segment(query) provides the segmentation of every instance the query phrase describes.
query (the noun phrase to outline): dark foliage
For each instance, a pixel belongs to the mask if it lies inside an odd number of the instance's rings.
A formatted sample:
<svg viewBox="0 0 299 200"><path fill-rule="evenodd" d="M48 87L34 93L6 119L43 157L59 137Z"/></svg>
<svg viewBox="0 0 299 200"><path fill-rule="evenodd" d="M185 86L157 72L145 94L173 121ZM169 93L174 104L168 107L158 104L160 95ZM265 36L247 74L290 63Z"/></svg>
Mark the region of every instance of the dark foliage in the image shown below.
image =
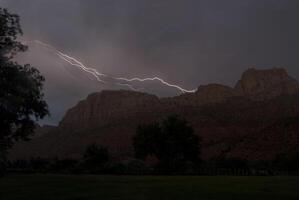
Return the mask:
<svg viewBox="0 0 299 200"><path fill-rule="evenodd" d="M0 50L1 62L4 62L9 60L18 52L27 50L27 47L25 46L21 43L17 41L16 40L18 35L22 35L22 32L21 27L19 22L19 18L17 15L9 13L7 10L0 7Z"/></svg>
<svg viewBox="0 0 299 200"><path fill-rule="evenodd" d="M142 125L137 129L137 133L133 139L133 144L135 152L137 158L144 159L148 156L155 156L159 160L159 164L155 167L159 170L164 173L169 172L173 172L182 171L186 170L186 167L192 165L189 163L196 163L199 161L200 145L200 141L198 136L193 133L193 128L189 126L186 120L181 118L177 116L170 116L161 123L154 123L147 125Z"/></svg>
<svg viewBox="0 0 299 200"><path fill-rule="evenodd" d="M32 159L28 162L30 162L31 170L34 171L43 172L41 171L46 171L50 163L48 160L40 158L41 157L38 157L34 158L30 158Z"/></svg>
<svg viewBox="0 0 299 200"><path fill-rule="evenodd" d="M49 167L49 171L52 173L77 173L79 172L80 174L81 170L80 165L78 160L72 159L57 159L57 158L53 160L55 161L49 162L52 164Z"/></svg>
<svg viewBox="0 0 299 200"><path fill-rule="evenodd" d="M96 144L91 144L93 145L88 146L84 154L83 160L85 168L89 170L90 172L95 173L103 171L103 170L105 166L109 160L109 153L107 149L107 148L100 146Z"/></svg>
<svg viewBox="0 0 299 200"><path fill-rule="evenodd" d="M42 86L43 88L44 77L40 74L38 70L28 65L22 66L12 61L12 59L16 53L26 51L27 47L20 42L17 41L17 37L22 34L18 15L10 14L6 9L0 8L0 161L5 158L5 153L10 146L17 140L26 140L33 132L36 125L34 121L40 119L48 114L47 105L43 99Z"/></svg>
<svg viewBox="0 0 299 200"><path fill-rule="evenodd" d="M115 161L101 162L101 164L97 163L92 163L86 164L85 160L65 159L54 159L32 158L29 160L19 160L7 162L7 167L9 172L18 173L48 173L71 174L106 174L129 175L164 175L168 174L177 175L206 175L215 176L219 175L240 176L263 176L286 175L299 175L298 160L298 155L293 155L293 156L282 154L283 155L278 155L276 159L272 161L248 161L236 158L216 158L206 161L202 161L199 165L192 162L179 163L183 166L177 166L174 168L160 164L155 167L141 160L135 159L130 159L119 162Z"/></svg>
<svg viewBox="0 0 299 200"><path fill-rule="evenodd" d="M246 161L238 158L214 158L209 161L209 164L213 166L215 168L235 169L248 169L248 165Z"/></svg>
<svg viewBox="0 0 299 200"><path fill-rule="evenodd" d="M285 153L277 155L275 159L272 164L273 164L273 168L274 168L277 170L284 171L295 172L295 171L299 172L299 153Z"/></svg>

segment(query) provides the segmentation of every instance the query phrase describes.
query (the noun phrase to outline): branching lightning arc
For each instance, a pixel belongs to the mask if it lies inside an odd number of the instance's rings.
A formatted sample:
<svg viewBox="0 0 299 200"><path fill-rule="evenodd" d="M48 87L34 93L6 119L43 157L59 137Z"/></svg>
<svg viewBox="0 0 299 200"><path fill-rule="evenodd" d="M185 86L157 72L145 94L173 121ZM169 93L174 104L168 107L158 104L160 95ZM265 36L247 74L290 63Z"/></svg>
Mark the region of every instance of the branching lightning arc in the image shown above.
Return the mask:
<svg viewBox="0 0 299 200"><path fill-rule="evenodd" d="M109 81L110 84L112 79L114 84L128 87L133 90L138 90L137 88L133 87L132 82L136 82L157 81L164 85L168 87L176 88L178 90L183 93L191 93L196 91L195 89L193 90L188 90L181 87L181 86L169 83L161 78L157 77L143 78L135 77L131 78L121 77L115 77L105 74L98 72L96 69L85 66L84 64L77 59L66 54L55 48L51 45L45 43L38 40L35 40L31 41L26 41L22 43L26 44L31 43L39 45L45 48L50 51L56 55L61 59L71 65L77 67L84 72L88 73L95 77L95 79L99 82L103 83L107 83L106 79L111 81Z"/></svg>

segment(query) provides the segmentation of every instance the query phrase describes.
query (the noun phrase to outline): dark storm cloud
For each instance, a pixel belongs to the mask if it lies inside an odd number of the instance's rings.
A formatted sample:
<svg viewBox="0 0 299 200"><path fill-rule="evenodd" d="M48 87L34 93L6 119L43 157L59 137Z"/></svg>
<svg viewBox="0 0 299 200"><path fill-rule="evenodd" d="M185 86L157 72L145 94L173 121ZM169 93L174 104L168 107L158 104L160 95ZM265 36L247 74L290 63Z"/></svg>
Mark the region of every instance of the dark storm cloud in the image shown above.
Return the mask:
<svg viewBox="0 0 299 200"><path fill-rule="evenodd" d="M137 75L143 77L157 75L169 81L191 89L195 88L201 84L216 82L233 85L245 69L253 65L259 68L266 68L276 66L284 66L295 78L299 79L299 59L297 55L299 51L299 28L298 24L299 14L299 1L292 0L160 0L18 0L0 0L0 4L21 15L23 28L25 33L24 37L30 39L38 39L49 42L64 51L80 58L85 63L105 73L130 77ZM72 100L72 104L90 92L102 89L107 86L93 86L87 81L80 80L76 87L74 75L69 70L59 78L53 78L58 72L54 69L57 64L52 62L53 58L48 56L39 62L35 62L38 66L42 65L48 79L48 98L53 99L58 95L66 108ZM33 62L36 56L43 56L41 52L37 50L35 54L27 57ZM56 101L52 105L53 109L63 112ZM164 90L158 92L161 96L172 94ZM62 113L54 117L56 121ZM74 97L69 101L69 96Z"/></svg>
<svg viewBox="0 0 299 200"><path fill-rule="evenodd" d="M202 83L219 80L224 83L232 84L242 71L251 65L259 67L286 66L293 75L298 77L299 72L296 68L298 64L296 53L299 48L298 35L298 23L299 15L297 11L299 3L293 0L246 0L242 1L232 0L221 1L217 0L195 1L175 1L171 0L157 1L150 0L146 1L94 1L90 4L85 4L83 11L86 19L90 20L89 27L94 27L94 31L100 35L104 32L112 33L111 40L116 41L126 50L133 53L151 69L162 70L164 74L170 74L169 78L191 87ZM182 68L185 74L181 74ZM180 78L176 75L181 73ZM105 27L104 30L98 27Z"/></svg>

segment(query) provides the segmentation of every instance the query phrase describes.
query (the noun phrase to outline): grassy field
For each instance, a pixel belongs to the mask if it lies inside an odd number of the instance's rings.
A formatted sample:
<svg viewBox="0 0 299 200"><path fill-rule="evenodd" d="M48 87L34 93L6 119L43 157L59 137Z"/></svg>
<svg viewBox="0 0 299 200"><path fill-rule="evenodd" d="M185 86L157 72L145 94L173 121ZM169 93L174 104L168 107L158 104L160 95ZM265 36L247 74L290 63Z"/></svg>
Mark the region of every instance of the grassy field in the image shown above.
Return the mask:
<svg viewBox="0 0 299 200"><path fill-rule="evenodd" d="M108 176L84 175L80 176L56 175L9 175L0 179L0 200L53 200L83 200L87 199L102 200L141 200L145 199L158 200L165 200L169 199L174 200L182 199L187 200L204 200L227 199L231 200L236 199L240 199L244 200L249 199L260 199L264 200L268 199L275 200L299 199L299 177L231 177L227 176L205 177L196 176L192 177L176 176L178 177L156 176Z"/></svg>

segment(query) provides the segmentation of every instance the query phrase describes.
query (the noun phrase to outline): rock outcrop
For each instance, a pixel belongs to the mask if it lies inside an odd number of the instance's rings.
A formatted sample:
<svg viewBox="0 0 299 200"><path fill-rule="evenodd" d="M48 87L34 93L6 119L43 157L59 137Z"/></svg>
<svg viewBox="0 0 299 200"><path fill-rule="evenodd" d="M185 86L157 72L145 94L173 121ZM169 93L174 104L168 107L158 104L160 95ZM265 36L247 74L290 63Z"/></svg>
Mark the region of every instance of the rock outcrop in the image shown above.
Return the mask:
<svg viewBox="0 0 299 200"><path fill-rule="evenodd" d="M131 91L119 90L121 91L103 91L98 93L94 93L88 96L87 99L80 102L74 107L67 111L65 116L60 123L60 128L71 129L85 129L89 127L95 127L113 123L114 124L120 123L118 120L122 118L130 118L131 116L141 118L154 114L155 111L162 107L160 100L158 97L149 94Z"/></svg>
<svg viewBox="0 0 299 200"><path fill-rule="evenodd" d="M197 91L194 93L190 93L184 94L173 98L172 97L170 101L176 102L177 104L185 106L189 105L190 106L198 106L206 104L223 102L224 101L228 98L232 97L237 95L236 91L232 88L231 87L218 84L210 84L206 85L203 85L198 87Z"/></svg>
<svg viewBox="0 0 299 200"><path fill-rule="evenodd" d="M244 72L240 81L236 85L235 90L239 95L246 96L252 98L256 100L261 100L270 99L280 95L285 95L297 93L299 92L298 81L290 77L285 69L279 68L270 69L266 70L257 70L252 68Z"/></svg>

